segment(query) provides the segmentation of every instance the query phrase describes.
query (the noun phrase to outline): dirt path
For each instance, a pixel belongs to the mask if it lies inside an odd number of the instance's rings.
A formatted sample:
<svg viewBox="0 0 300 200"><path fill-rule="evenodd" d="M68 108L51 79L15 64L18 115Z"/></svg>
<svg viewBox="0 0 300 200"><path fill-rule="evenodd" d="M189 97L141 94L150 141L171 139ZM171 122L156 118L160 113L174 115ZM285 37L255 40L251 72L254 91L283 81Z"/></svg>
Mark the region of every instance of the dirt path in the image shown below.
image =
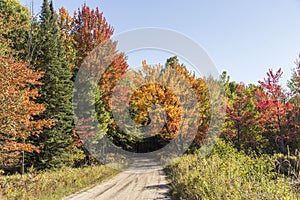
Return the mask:
<svg viewBox="0 0 300 200"><path fill-rule="evenodd" d="M146 158L137 158L129 168L125 171L120 173L112 179L87 191L64 198L64 200L90 200L94 199L99 200L150 200L156 199L163 200L170 200L168 187L165 175L160 166L154 161L150 159Z"/></svg>

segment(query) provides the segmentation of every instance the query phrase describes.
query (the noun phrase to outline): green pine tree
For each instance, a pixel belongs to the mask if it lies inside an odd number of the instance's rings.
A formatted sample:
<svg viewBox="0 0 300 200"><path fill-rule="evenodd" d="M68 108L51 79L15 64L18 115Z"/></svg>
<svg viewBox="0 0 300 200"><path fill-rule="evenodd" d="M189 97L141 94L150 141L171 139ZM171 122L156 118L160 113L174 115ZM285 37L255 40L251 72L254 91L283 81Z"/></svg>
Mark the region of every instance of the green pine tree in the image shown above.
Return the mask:
<svg viewBox="0 0 300 200"><path fill-rule="evenodd" d="M38 88L41 96L37 99L38 103L42 103L46 105L47 109L43 114L37 117L44 119L52 119L54 123L52 127L44 130L43 131L38 138L35 138L35 142L42 146L40 152L34 155L34 161L37 168L55 168L73 164L73 144L72 140L74 129L72 101L71 100L73 92L73 83L71 79L72 76L68 64L64 59L64 51L61 39L60 38L56 15L54 11L52 1L50 3L46 0L44 0L43 3L41 12L39 29L36 41L38 49L35 53L35 61L34 66L37 70L45 72L44 77L42 79L43 85Z"/></svg>

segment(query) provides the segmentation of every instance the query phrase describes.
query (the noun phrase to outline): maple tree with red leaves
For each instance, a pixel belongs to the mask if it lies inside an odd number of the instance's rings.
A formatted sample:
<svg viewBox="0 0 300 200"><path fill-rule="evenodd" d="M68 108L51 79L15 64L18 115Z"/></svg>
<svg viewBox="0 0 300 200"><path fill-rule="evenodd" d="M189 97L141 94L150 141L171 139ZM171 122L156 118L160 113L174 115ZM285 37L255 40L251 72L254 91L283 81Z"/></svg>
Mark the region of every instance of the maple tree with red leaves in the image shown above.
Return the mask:
<svg viewBox="0 0 300 200"><path fill-rule="evenodd" d="M89 56L92 51L98 47L100 48L105 41L110 40L112 35L114 31L113 29L106 20L102 12L99 11L98 7L94 10L85 4L74 14L73 18L69 15L65 8L61 8L59 12L59 23L61 35L63 39L65 49L67 49L67 59L71 60L71 64L74 75L74 80L78 70L81 66L86 58ZM106 101L107 105L109 105L110 98L108 97L113 93L113 88L117 85L119 80L126 72L128 68L128 64L126 63L124 53L117 53L113 52L114 57L113 58L106 68L106 71L102 75L99 84L100 88L104 91L103 97ZM117 43L115 43L115 51L117 51L116 48Z"/></svg>
<svg viewBox="0 0 300 200"><path fill-rule="evenodd" d="M72 34L76 43L75 47L77 51L77 59L76 66L79 67L90 51L91 52L95 48L96 48L98 44L106 40L110 39L113 33L113 29L108 23L103 15L103 13L99 11L98 6L95 10L88 7L85 3L80 10L79 8L77 13L73 16L74 25Z"/></svg>
<svg viewBox="0 0 300 200"><path fill-rule="evenodd" d="M114 30L108 23L103 15L103 13L99 12L98 6L95 10L89 8L85 3L82 7L74 17L74 29L72 34L74 38L75 42L75 47L77 51L76 60L76 67L79 68L84 60L89 54L92 51L100 45L107 40L110 40ZM112 94L114 87L118 84L118 80L127 72L128 66L124 58L124 54L120 53L116 54L114 53L114 58L108 66L103 66L107 68L106 69L101 78L99 83L100 89L104 92L103 97L106 101L107 105L109 105L110 95Z"/></svg>
<svg viewBox="0 0 300 200"><path fill-rule="evenodd" d="M295 143L296 138L300 131L296 129L297 125L293 119L295 114L293 111L293 104L289 103L290 94L284 91L279 84L279 81L283 73L280 69L274 73L271 69L267 74L267 78L263 81L259 81L262 89L256 92L257 98L255 102L256 107L260 112L259 123L261 123L264 129L264 134L275 147L277 152L286 153L287 151L287 144L291 147L295 147Z"/></svg>

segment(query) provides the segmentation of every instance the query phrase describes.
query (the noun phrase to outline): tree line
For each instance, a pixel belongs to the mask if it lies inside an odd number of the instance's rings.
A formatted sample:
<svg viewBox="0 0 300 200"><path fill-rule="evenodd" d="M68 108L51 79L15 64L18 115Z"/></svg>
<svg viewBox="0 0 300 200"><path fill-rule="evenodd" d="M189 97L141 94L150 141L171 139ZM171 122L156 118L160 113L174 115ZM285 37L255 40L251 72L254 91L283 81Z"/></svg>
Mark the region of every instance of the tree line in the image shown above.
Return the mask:
<svg viewBox="0 0 300 200"><path fill-rule="evenodd" d="M284 89L279 83L283 71L269 71L265 80L260 81L257 85L232 82L225 71L217 81L209 77L199 78L175 57L169 58L164 65L149 66L144 60L142 70L130 70L125 55L117 50L117 44L110 39L114 31L98 8L92 9L85 4L71 16L65 8L61 8L57 14L54 9L52 1L44 0L40 14L33 17L28 9L15 0L0 0L0 82L0 168L7 172L24 171L31 167L40 170L58 168L65 166L80 166L97 162L84 145L84 138L92 138L97 144L105 134L116 145L131 152L148 152L156 150L164 146L179 135L177 146L179 151L184 149L183 141L190 136L186 133L196 132L190 150L200 148L211 125L212 115L211 110L220 105L212 105L211 99L221 96L211 92L209 87L221 85L227 98L219 98L224 105L225 121L221 123L221 138L234 144L237 149L247 152L254 151L258 153L286 153L295 151L299 146L300 138L299 134L300 106L299 102L300 62L296 62L296 66L288 85L289 90ZM92 116L84 111L74 114L74 106L80 109L80 102L73 106L74 84L79 69L85 62L85 58L90 55L95 48L104 41L110 41L114 44L112 48L116 55L102 75L97 87L95 99L88 105L95 108L96 115ZM146 80L146 84L136 89L127 103L130 116L138 126L147 126L154 120L158 120L157 124L164 124L159 131L151 133L150 137L144 139L139 136L142 132L134 127L126 127L132 132L137 131L135 135L129 134L118 126L113 116L112 94L116 92L122 94L121 88L116 86L125 74L129 80ZM198 109L185 108L195 115L184 115L184 108L192 97L184 87L185 83L189 85L197 102ZM149 117L154 105L162 105L154 110L158 113L163 113L163 117L153 118ZM150 80L156 79L160 81L166 81L174 90ZM100 132L96 132L93 122L98 122ZM78 99L87 100L78 91ZM117 99L121 102L127 100L125 97ZM195 127L194 118L200 119ZM174 70L181 78L174 76ZM80 128L75 129L76 123Z"/></svg>

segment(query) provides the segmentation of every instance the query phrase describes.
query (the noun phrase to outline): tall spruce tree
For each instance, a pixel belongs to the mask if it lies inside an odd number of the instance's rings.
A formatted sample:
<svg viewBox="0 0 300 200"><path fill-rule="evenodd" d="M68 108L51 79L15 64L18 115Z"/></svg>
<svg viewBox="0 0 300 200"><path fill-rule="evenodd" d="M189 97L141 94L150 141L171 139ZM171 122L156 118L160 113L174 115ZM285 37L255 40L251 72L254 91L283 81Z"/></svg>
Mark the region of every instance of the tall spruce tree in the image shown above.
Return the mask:
<svg viewBox="0 0 300 200"><path fill-rule="evenodd" d="M36 45L38 49L35 53L35 61L34 66L38 71L42 71L45 73L41 81L44 84L39 87L39 91L41 96L37 99L38 103L42 103L46 106L46 110L43 114L38 116L40 119L51 119L54 121L54 125L50 128L44 129L38 138L35 138L35 142L42 146L40 153L34 155L34 161L37 168L55 168L73 164L72 163L72 150L73 146L72 139L74 129L73 128L73 112L71 99L73 92L73 83L71 79L72 76L68 64L64 59L64 50L58 29L57 20L52 1L50 3L46 0L44 0L40 17L39 28Z"/></svg>

